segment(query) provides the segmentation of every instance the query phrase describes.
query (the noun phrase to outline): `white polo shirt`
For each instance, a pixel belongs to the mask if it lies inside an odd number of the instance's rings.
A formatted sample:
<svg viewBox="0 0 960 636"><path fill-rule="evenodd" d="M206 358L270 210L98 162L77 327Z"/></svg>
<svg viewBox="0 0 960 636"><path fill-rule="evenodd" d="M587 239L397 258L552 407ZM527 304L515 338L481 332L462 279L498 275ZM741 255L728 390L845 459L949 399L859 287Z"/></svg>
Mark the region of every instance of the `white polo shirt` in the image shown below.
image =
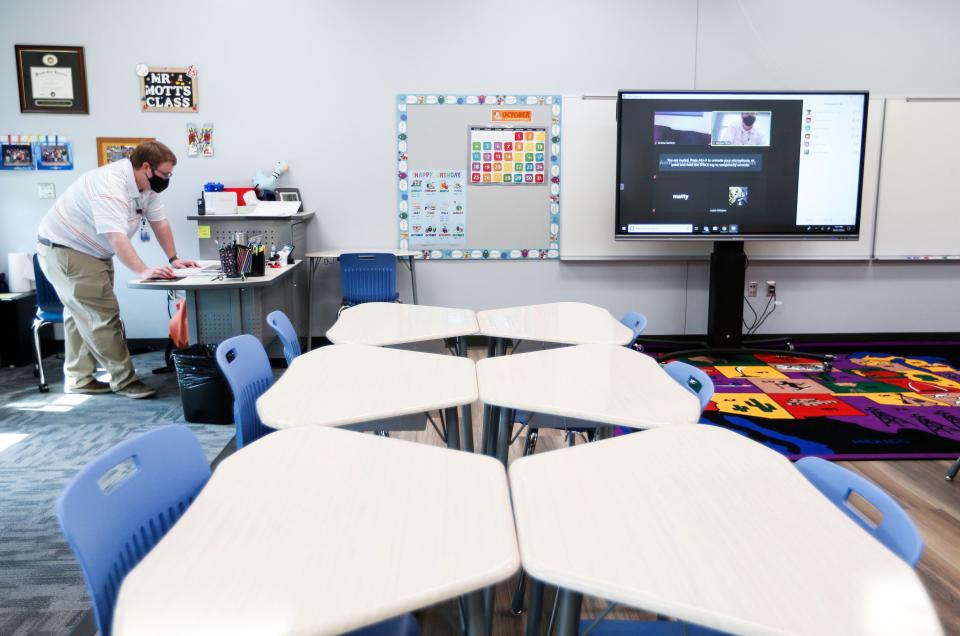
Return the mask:
<svg viewBox="0 0 960 636"><path fill-rule="evenodd" d="M105 234L109 232L121 232L132 238L141 221L140 209L148 221L165 220L164 207L154 191L139 192L134 176L132 164L128 159L123 159L85 173L65 190L42 219L38 229L39 236L101 259L110 258L115 254Z"/></svg>

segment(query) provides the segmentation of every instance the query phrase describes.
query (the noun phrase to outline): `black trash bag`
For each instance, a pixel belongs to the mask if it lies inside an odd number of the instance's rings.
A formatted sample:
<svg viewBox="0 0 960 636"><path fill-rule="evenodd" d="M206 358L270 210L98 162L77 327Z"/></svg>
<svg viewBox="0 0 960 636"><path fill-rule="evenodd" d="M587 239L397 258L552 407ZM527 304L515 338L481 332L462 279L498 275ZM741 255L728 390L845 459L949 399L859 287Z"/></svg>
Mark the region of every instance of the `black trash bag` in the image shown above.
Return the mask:
<svg viewBox="0 0 960 636"><path fill-rule="evenodd" d="M176 370L185 420L192 423L233 424L233 402L231 390L215 359L216 345L194 345L185 349L175 350L172 355L173 363Z"/></svg>

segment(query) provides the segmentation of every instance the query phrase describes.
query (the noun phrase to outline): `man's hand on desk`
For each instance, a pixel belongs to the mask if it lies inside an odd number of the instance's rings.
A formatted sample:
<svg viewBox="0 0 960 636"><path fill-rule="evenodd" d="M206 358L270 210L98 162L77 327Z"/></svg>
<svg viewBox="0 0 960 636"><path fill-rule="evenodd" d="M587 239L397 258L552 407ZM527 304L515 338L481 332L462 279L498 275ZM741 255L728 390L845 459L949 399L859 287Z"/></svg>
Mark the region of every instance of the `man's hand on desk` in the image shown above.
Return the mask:
<svg viewBox="0 0 960 636"><path fill-rule="evenodd" d="M160 267L147 268L143 269L139 274L141 280L146 279L155 279L174 278L175 274L172 268L168 266L158 266Z"/></svg>
<svg viewBox="0 0 960 636"><path fill-rule="evenodd" d="M178 259L171 260L171 266L176 269L187 268L198 268L202 266L197 261L186 259Z"/></svg>

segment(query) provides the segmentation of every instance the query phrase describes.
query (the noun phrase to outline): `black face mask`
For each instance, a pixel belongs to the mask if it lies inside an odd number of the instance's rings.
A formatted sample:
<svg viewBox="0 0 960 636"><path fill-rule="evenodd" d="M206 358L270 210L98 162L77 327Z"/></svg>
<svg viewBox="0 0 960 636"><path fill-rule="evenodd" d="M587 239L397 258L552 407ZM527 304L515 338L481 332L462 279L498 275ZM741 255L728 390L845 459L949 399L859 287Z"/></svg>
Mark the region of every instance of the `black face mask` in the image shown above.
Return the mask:
<svg viewBox="0 0 960 636"><path fill-rule="evenodd" d="M156 193L160 193L168 187L170 179L165 179L157 175L154 170L154 175L149 178L150 189Z"/></svg>
<svg viewBox="0 0 960 636"><path fill-rule="evenodd" d="M742 117L742 121L745 126L751 126L755 123L756 119L756 117L751 115L747 115Z"/></svg>

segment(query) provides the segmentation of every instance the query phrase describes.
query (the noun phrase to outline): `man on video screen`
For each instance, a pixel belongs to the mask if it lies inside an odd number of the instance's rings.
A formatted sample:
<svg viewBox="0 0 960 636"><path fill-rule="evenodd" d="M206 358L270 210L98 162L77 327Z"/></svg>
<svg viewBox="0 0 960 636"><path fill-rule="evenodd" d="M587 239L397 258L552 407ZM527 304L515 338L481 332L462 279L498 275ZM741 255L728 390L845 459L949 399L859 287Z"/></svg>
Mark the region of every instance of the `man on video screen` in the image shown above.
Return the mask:
<svg viewBox="0 0 960 636"><path fill-rule="evenodd" d="M719 140L721 144L725 144L741 146L753 145L754 146L768 146L768 139L759 125L757 125L757 112L741 112L739 119L725 126L722 130Z"/></svg>

